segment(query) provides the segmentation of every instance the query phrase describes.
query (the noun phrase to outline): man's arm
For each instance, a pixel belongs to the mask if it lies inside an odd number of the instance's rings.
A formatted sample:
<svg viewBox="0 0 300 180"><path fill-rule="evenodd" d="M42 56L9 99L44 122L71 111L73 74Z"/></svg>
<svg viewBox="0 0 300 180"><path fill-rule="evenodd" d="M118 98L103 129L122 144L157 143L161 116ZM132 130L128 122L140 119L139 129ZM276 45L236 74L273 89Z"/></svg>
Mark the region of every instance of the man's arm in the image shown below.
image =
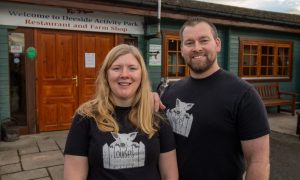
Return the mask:
<svg viewBox="0 0 300 180"><path fill-rule="evenodd" d="M269 135L266 135L255 139L243 141L241 141L242 147L243 152L247 163L246 178L244 179L249 180L267 180L269 179L270 169L270 150L269 139Z"/></svg>

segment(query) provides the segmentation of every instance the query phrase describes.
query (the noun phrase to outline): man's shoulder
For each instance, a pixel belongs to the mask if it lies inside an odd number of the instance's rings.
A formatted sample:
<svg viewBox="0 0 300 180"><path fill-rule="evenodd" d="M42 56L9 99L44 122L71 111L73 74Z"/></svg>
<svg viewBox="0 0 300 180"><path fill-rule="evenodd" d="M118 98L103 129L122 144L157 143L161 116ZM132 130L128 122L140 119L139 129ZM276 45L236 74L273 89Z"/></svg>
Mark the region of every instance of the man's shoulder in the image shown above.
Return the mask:
<svg viewBox="0 0 300 180"><path fill-rule="evenodd" d="M231 72L223 70L223 78L227 80L222 82L226 82L229 85L231 82L233 86L235 84L240 87L248 88L253 85L250 84L250 83L241 78L235 74Z"/></svg>

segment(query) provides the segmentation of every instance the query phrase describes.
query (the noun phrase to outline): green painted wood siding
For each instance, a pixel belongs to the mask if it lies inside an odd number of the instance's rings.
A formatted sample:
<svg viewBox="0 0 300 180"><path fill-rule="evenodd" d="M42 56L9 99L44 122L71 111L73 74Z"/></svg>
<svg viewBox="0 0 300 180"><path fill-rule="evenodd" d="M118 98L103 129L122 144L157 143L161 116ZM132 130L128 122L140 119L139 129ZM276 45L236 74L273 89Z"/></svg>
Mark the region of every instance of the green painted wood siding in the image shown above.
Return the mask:
<svg viewBox="0 0 300 180"><path fill-rule="evenodd" d="M8 32L6 27L0 25L0 121L8 117L10 117L10 112L9 93L9 73L8 54Z"/></svg>
<svg viewBox="0 0 300 180"><path fill-rule="evenodd" d="M149 66L149 45L152 44L156 44L161 45L162 49L162 53L164 53L163 50L162 39L158 38L154 38L147 41L146 44L145 58L147 59L147 66L151 83L153 91L156 91L156 89L160 81L161 77L162 66ZM161 31L175 32L179 32L179 30L183 22L173 20L167 19L169 20L163 19L162 18L161 25ZM146 28L152 33L154 33L156 29L157 31L156 25ZM162 62L163 64L163 54L160 54Z"/></svg>

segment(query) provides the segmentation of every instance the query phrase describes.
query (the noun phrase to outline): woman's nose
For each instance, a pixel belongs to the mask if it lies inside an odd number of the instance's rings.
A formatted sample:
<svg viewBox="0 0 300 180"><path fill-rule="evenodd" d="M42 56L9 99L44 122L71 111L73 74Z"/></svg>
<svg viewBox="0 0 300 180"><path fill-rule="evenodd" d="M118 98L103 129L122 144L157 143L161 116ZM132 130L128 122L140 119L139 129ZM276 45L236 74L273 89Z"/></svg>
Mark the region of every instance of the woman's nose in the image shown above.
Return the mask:
<svg viewBox="0 0 300 180"><path fill-rule="evenodd" d="M123 68L121 72L121 77L127 77L128 75L128 70L125 68Z"/></svg>

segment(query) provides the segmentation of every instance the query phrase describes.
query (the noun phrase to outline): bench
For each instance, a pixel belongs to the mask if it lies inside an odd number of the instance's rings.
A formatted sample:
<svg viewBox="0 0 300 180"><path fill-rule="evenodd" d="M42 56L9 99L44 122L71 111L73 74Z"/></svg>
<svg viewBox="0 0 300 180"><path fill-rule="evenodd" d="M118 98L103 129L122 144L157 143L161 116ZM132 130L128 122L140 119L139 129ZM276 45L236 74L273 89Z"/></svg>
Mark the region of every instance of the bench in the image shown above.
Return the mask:
<svg viewBox="0 0 300 180"><path fill-rule="evenodd" d="M273 83L271 84L256 84L254 85L255 89L256 89L261 97L263 102L266 107L277 107L277 112L281 113L279 112L283 111L284 112L289 112L293 114L291 115L295 115L296 105L296 98L297 94L296 93L288 92L281 92L279 89L279 84L277 83ZM281 108L281 106L290 106L290 108L289 109L285 108Z"/></svg>

